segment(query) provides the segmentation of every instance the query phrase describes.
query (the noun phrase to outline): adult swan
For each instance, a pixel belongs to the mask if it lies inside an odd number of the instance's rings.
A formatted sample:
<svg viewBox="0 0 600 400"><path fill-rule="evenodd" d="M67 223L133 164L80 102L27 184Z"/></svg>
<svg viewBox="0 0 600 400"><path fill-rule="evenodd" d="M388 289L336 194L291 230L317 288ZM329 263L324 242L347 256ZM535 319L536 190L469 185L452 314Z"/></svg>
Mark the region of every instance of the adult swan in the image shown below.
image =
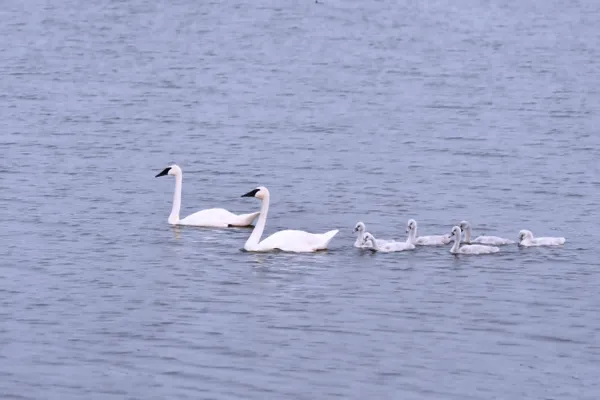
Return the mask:
<svg viewBox="0 0 600 400"><path fill-rule="evenodd" d="M283 230L275 233L263 240L260 240L265 227L269 206L270 198L270 194L267 188L261 186L241 196L242 197L255 197L262 200L260 214L258 221L249 238L244 245L245 251L264 252L274 250L280 250L290 252L313 252L327 249L328 244L340 230L332 230L322 234L315 234L297 230Z"/></svg>
<svg viewBox="0 0 600 400"><path fill-rule="evenodd" d="M180 220L181 197L182 187L182 171L180 167L174 164L166 168L154 177L159 177L167 175L175 176L176 182L172 208L171 214L168 218L168 223L174 225L181 225L224 228L231 227L241 227L250 226L252 222L259 214L259 212L236 215L222 208L215 208L202 210L192 214Z"/></svg>

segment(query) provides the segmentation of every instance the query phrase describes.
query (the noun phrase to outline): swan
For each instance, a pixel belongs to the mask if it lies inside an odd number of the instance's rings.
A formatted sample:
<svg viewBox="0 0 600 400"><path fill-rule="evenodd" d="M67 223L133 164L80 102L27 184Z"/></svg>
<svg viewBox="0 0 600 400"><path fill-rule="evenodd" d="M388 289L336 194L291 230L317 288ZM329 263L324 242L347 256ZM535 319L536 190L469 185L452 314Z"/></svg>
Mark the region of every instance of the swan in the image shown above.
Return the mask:
<svg viewBox="0 0 600 400"><path fill-rule="evenodd" d="M224 228L231 227L240 227L251 226L252 222L261 212L236 215L222 208L215 208L202 210L192 214L180 220L181 197L182 187L182 170L178 165L174 164L159 172L155 177L159 177L169 175L175 176L176 183L171 213L168 218L168 223L172 225L181 225Z"/></svg>
<svg viewBox="0 0 600 400"><path fill-rule="evenodd" d="M332 230L322 234L316 234L298 230L285 230L279 231L260 241L262 235L266 224L266 220L269 208L270 198L270 193L266 187L260 186L241 196L242 197L255 197L262 200L260 215L257 223L250 236L244 246L245 251L262 252L276 250L280 250L290 252L314 252L320 250L326 250L329 243L340 230Z"/></svg>
<svg viewBox="0 0 600 400"><path fill-rule="evenodd" d="M471 226L468 221L462 220L460 224L461 231L465 232L465 243L481 244L492 245L501 245L514 244L516 241L495 236L479 236L472 240L471 239Z"/></svg>
<svg viewBox="0 0 600 400"><path fill-rule="evenodd" d="M382 244L380 244L376 238L368 232L365 232L363 239L363 246L370 249L374 251L389 252L393 252L409 250L415 249L415 245L411 241L409 236L405 242L388 241Z"/></svg>
<svg viewBox="0 0 600 400"><path fill-rule="evenodd" d="M519 245L527 247L540 246L554 246L563 245L567 240L563 237L542 237L534 238L533 233L528 230L521 230L519 233Z"/></svg>
<svg viewBox="0 0 600 400"><path fill-rule="evenodd" d="M366 228L365 224L361 221L359 221L356 225L353 231L353 233L358 233L356 241L354 243L354 247L360 248L364 248L365 247L364 242L364 237L366 229ZM380 246L382 246L389 241L386 240L380 239L375 239L376 243Z"/></svg>
<svg viewBox="0 0 600 400"><path fill-rule="evenodd" d="M417 237L417 222L413 219L409 219L407 225L406 232L409 233L409 238L413 244L418 245L445 245L451 242L451 235L443 235L423 236Z"/></svg>
<svg viewBox="0 0 600 400"><path fill-rule="evenodd" d="M355 225L355 228L353 229L353 233L357 233L357 238L355 242L354 243L354 247L360 248L363 247L363 243L364 235L366 228L364 223L360 221Z"/></svg>
<svg viewBox="0 0 600 400"><path fill-rule="evenodd" d="M489 246L474 244L476 245L465 245L460 248L461 234L461 228L458 226L454 226L452 229L451 237L454 241L454 243L450 250L451 253L456 254L487 254L499 252L499 248L494 246Z"/></svg>

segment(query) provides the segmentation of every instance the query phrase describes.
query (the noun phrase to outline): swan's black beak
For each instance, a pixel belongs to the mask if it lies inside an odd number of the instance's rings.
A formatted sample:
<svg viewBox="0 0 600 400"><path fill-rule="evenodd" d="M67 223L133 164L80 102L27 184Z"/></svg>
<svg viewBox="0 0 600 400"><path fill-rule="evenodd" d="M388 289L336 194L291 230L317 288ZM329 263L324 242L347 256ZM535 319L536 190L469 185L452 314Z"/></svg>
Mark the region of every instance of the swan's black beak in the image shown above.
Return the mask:
<svg viewBox="0 0 600 400"><path fill-rule="evenodd" d="M168 167L166 168L155 176L156 177L164 176L167 175L171 168L172 167Z"/></svg>
<svg viewBox="0 0 600 400"><path fill-rule="evenodd" d="M241 196L242 197L255 197L255 196L259 191L259 189L255 189Z"/></svg>

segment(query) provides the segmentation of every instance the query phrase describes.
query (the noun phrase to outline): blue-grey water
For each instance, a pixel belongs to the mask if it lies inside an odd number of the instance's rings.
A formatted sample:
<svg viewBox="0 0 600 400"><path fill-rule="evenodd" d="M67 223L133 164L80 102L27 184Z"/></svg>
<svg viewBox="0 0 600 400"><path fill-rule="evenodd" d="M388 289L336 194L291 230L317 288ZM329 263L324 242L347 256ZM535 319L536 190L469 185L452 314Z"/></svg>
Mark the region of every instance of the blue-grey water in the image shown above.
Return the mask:
<svg viewBox="0 0 600 400"><path fill-rule="evenodd" d="M592 0L456 1L292 1L4 0L0 14L0 399L598 399L600 395L600 254L598 250L600 195L600 6ZM174 178L153 176L174 162L184 170L182 217L204 208L223 207L237 213L259 210L259 200L239 197L260 184L269 187L272 198L266 234L289 228L321 232L340 228L328 251L316 254L255 254L241 251L250 229L221 230L168 226ZM464 218L472 223L475 235L486 233L514 239L524 227L541 236L565 236L568 242L562 248L503 247L498 255L452 257L448 246L388 254L355 250L352 228L361 219L378 238L403 238L407 219L417 219L421 234L444 234Z"/></svg>

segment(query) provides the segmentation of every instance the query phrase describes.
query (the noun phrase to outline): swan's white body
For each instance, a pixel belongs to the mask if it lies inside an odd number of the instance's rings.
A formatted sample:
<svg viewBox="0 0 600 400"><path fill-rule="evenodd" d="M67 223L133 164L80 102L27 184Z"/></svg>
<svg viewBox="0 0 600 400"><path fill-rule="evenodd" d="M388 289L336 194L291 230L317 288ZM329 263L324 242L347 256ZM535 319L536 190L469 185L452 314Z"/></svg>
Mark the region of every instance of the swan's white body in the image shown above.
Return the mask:
<svg viewBox="0 0 600 400"><path fill-rule="evenodd" d="M414 219L410 219L407 224L406 232L410 233L409 234L409 239L414 245L418 245L422 246L427 245L445 245L451 242L451 235L437 235L423 236L417 237L417 223Z"/></svg>
<svg viewBox="0 0 600 400"><path fill-rule="evenodd" d="M471 226L469 222L463 220L460 224L461 231L465 232L465 237L464 242L470 244L499 245L503 245L514 244L516 241L495 236L491 236L483 235L479 236L474 239L471 239Z"/></svg>
<svg viewBox="0 0 600 400"><path fill-rule="evenodd" d="M231 227L241 227L250 226L255 218L261 213L258 212L236 215L223 208L215 208L202 210L192 214L180 220L181 197L182 187L182 171L180 167L176 165L172 165L166 168L160 173L155 176L157 177L167 175L175 176L176 182L172 208L171 213L168 218L168 223L172 225L181 225L224 228Z"/></svg>
<svg viewBox="0 0 600 400"><path fill-rule="evenodd" d="M519 245L527 247L542 246L556 246L563 245L566 241L565 237L542 237L534 238L533 233L528 230L521 230L519 233Z"/></svg>
<svg viewBox="0 0 600 400"><path fill-rule="evenodd" d="M169 223L173 224L194 226L213 227L220 227L224 228L231 227L244 227L251 226L253 221L259 214L259 212L236 215L223 208L213 208L199 211L188 216L176 222L172 222L169 216Z"/></svg>
<svg viewBox="0 0 600 400"><path fill-rule="evenodd" d="M489 254L498 252L499 248L494 246L478 245L480 244L470 245L465 245L460 248L461 238L461 228L458 226L453 226L451 237L454 241L454 243L450 250L451 253L456 254L471 254L475 255L482 254Z"/></svg>
<svg viewBox="0 0 600 400"><path fill-rule="evenodd" d="M357 233L357 238L355 242L354 243L354 247L361 248L365 248L364 239L366 231L366 227L364 223L360 221L356 224L356 225L353 231L355 233ZM379 239L375 239L375 241L377 245L382 246L384 245L389 242L387 240Z"/></svg>
<svg viewBox="0 0 600 400"><path fill-rule="evenodd" d="M263 187L258 188L242 196L243 197L256 197L262 200L260 214L256 225L244 246L245 251L260 252L265 252L275 250L279 250L289 252L313 252L327 249L329 243L340 230L333 230L320 234L316 234L298 230L285 230L279 231L271 235L262 241L260 240L264 230L268 213L270 200L270 194L267 188Z"/></svg>
<svg viewBox="0 0 600 400"><path fill-rule="evenodd" d="M374 236L368 232L365 232L363 240L363 246L374 251L389 252L395 252L415 249L415 245L411 241L409 236L406 242L386 241L381 245Z"/></svg>

